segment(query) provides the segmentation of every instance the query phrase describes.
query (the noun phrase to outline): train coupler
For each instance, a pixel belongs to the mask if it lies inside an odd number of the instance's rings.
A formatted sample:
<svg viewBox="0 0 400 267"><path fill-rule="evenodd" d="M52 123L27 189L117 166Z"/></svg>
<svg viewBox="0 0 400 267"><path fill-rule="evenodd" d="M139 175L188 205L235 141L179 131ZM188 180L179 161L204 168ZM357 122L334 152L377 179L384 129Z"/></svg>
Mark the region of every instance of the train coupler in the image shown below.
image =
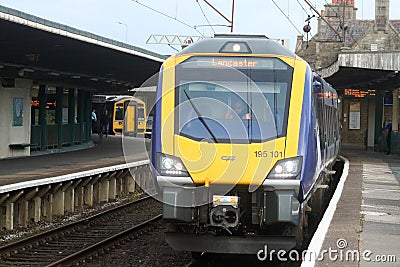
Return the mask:
<svg viewBox="0 0 400 267"><path fill-rule="evenodd" d="M212 206L210 210L210 225L215 226L222 227L226 229L229 227L236 227L239 222L239 196L223 196L213 195L213 201Z"/></svg>

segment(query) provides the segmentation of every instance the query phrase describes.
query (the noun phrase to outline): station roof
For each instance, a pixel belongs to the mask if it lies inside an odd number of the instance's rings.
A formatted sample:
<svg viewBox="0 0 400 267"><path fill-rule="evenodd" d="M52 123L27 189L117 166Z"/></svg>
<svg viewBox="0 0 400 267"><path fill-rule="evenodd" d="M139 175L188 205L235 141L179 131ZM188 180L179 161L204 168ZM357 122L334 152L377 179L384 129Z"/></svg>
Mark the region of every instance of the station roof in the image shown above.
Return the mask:
<svg viewBox="0 0 400 267"><path fill-rule="evenodd" d="M360 89L391 90L400 88L400 51L356 51L342 51L338 53L337 60L330 66L318 70L316 71L337 89L346 89L355 88Z"/></svg>
<svg viewBox="0 0 400 267"><path fill-rule="evenodd" d="M366 69L347 67L340 67L336 73L329 77L325 78L328 82L335 86L335 90L336 89L340 91L349 88L367 89L388 90L400 87L400 81L395 72L394 71L371 69Z"/></svg>
<svg viewBox="0 0 400 267"><path fill-rule="evenodd" d="M160 67L166 56L161 55L144 49L97 35L8 8L0 5L0 32L4 33L0 37L0 76L3 80L3 85L5 79L23 78L30 79L37 83L68 88L78 88L103 93L114 93L127 92L130 88L138 87L149 78L158 72Z"/></svg>

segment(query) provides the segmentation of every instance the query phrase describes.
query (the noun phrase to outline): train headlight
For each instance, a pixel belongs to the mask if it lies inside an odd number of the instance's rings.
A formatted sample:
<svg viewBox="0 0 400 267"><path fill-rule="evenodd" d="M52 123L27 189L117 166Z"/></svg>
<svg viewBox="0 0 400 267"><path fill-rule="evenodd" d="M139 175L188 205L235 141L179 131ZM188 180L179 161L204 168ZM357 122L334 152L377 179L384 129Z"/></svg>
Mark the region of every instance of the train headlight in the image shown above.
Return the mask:
<svg viewBox="0 0 400 267"><path fill-rule="evenodd" d="M188 176L188 173L185 167L182 162L179 158L173 156L160 153L157 153L157 167L158 171L161 175L174 176Z"/></svg>
<svg viewBox="0 0 400 267"><path fill-rule="evenodd" d="M247 43L243 42L228 42L223 45L224 46L220 49L220 53L251 53L251 51Z"/></svg>
<svg viewBox="0 0 400 267"><path fill-rule="evenodd" d="M302 157L296 157L294 158L284 159L277 162L267 178L270 179L296 179L299 175L301 171L302 161Z"/></svg>

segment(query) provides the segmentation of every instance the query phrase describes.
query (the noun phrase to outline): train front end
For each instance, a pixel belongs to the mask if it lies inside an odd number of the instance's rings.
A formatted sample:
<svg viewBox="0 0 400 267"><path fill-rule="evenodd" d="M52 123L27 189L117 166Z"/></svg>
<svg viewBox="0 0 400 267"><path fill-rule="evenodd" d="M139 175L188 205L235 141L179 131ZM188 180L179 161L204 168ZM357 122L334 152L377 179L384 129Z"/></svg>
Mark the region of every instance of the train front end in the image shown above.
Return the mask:
<svg viewBox="0 0 400 267"><path fill-rule="evenodd" d="M198 252L233 253L255 254L266 245L275 250L284 249L288 251L296 245L296 231L301 231L303 189L301 185L304 156L300 153L299 144L302 116L304 91L306 80L307 64L276 43L265 38L224 38L205 40L192 45L165 62L160 73L153 125L152 148L152 161L155 179L163 205L163 217L169 224L166 240L174 249Z"/></svg>

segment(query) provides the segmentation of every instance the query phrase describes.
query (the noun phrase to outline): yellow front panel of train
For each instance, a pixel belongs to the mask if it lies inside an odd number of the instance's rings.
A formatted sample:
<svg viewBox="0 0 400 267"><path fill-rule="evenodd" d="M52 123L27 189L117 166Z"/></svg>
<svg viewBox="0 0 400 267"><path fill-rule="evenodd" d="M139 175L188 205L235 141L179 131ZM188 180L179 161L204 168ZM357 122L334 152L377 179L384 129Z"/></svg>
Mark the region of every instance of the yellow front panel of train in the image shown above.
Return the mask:
<svg viewBox="0 0 400 267"><path fill-rule="evenodd" d="M300 59L281 57L281 61L293 68L292 79L290 83L291 89L290 104L286 107L288 111L286 135L275 139L271 138L262 142L240 143L198 141L179 135L176 131L176 104L177 98L175 90L176 83L175 78L177 65L194 55L184 55L168 59L164 64L162 87L162 105L161 134L162 152L180 158L196 184L209 184L213 183L224 184L246 184L261 185L277 161L284 158L296 156L298 147L297 143L299 134L302 106L301 106L304 89L304 79L306 64ZM290 148L285 146L290 142ZM214 106L210 105L210 109Z"/></svg>
<svg viewBox="0 0 400 267"><path fill-rule="evenodd" d="M187 169L190 170L190 174L195 184L208 184L212 183L225 184L247 184L260 185L265 179L269 172L278 160L284 157L284 152L285 138L281 138L264 143L242 144L220 144L204 142L198 142L175 134L175 155L180 157Z"/></svg>
<svg viewBox="0 0 400 267"><path fill-rule="evenodd" d="M161 129L162 151L167 154L174 155L173 143L170 141L174 140L174 130L175 118L174 114L175 110L175 65L178 64L190 56L182 56L180 57L172 57L165 61L163 65L164 71L163 70L162 93L162 116Z"/></svg>

